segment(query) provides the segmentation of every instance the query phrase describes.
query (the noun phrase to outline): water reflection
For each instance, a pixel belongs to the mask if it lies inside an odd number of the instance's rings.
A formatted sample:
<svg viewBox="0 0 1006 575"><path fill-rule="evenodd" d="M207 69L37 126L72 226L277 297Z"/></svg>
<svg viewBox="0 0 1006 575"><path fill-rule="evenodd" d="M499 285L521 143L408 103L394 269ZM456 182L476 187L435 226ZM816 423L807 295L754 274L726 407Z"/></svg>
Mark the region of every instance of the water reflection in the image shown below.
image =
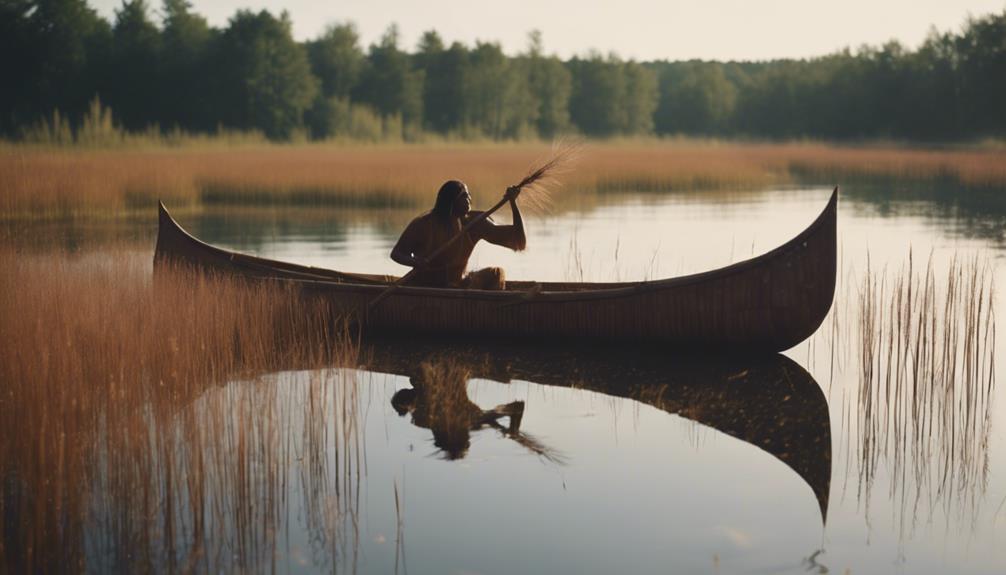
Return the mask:
<svg viewBox="0 0 1006 575"><path fill-rule="evenodd" d="M823 520L827 514L831 475L831 433L829 409L824 394L811 374L783 355L758 358L677 357L650 350L568 347L533 348L512 343L423 342L387 339L371 343L363 352L368 370L410 377L413 388L398 392L393 400L398 413L413 413L413 424L433 430L435 444L450 459L464 457L470 444L469 433L485 427L495 428L536 454L554 462L565 461L561 451L546 446L518 428L525 408L521 401L485 410L471 402L462 381L485 378L503 383L519 380L550 386L571 387L631 399L715 429L762 449L786 464L806 482L816 498ZM498 419L509 416L509 426L503 427Z"/></svg>
<svg viewBox="0 0 1006 575"><path fill-rule="evenodd" d="M363 434L368 398L373 396L355 370L341 368L256 376L232 382L207 382L197 397L160 388L147 405L109 426L82 432L75 440L82 466L70 470L44 463L40 469L24 467L19 460L0 461L1 564L15 571L82 569L101 571L259 571L300 564L326 569L356 571L361 553L361 499L392 497L392 492L364 495L369 457L395 457L391 453L369 450ZM526 405L519 400L484 410L469 399L464 382L476 378L578 388L636 401L705 425L764 450L796 472L814 493L823 519L827 511L831 472L831 433L827 402L809 373L784 356L755 359L683 359L645 350L537 349L508 344L472 345L381 341L364 349L365 370L408 376L413 386L399 391L390 399L395 409L434 434L434 442L448 460L465 457L472 433L497 432L553 466L566 463L561 447L548 445L522 429ZM26 517L46 513L58 518L41 524Z"/></svg>
<svg viewBox="0 0 1006 575"><path fill-rule="evenodd" d="M949 519L956 514L965 526L972 523L982 502L990 475L989 440L993 417L996 351L994 277L988 262L981 258L952 258L945 271L938 271L931 255L925 266L914 266L910 253L906 265L900 270L867 271L858 292L858 394L847 399L845 427L851 432L847 442L856 447L858 458L858 497L868 517L874 486L886 471L889 481L888 493L900 538L913 531L920 519L929 521L933 512L942 509Z"/></svg>
<svg viewBox="0 0 1006 575"><path fill-rule="evenodd" d="M470 447L470 433L486 428L495 429L508 439L512 439L532 452L552 461L562 462L562 455L519 430L526 404L522 401L515 401L486 410L482 409L469 398L466 385L471 373L453 361L449 360L423 362L418 368L416 374L410 377L411 388L397 390L391 400L392 408L401 416L410 415L413 425L432 431L434 445L442 451L446 459L453 460L464 458ZM500 421L505 418L508 423L505 427Z"/></svg>
<svg viewBox="0 0 1006 575"><path fill-rule="evenodd" d="M790 474L774 461L781 461L811 487L823 514L828 511L832 432L839 438L836 480L847 485L831 498L825 555L812 554L803 566L816 569L825 562L835 571L872 572L888 568L896 553L923 573L952 563L960 571L997 572L1006 510L1003 476L1002 400L994 395L994 321L986 303L967 304L972 275L961 275L957 308L934 298L927 274L911 288L913 313L896 302L910 297L895 275L863 282L864 237L873 233L874 270L903 264L909 240L922 255L935 245L941 263L949 237L987 238L1001 246L1006 210L1002 198L988 203L949 188L940 198L903 190L892 196L879 187L845 186L842 220L850 280L833 326L806 354L805 365L820 376L832 365L833 378L821 377L834 407L832 431L823 397L807 373L784 357L749 366L740 360L685 361L642 352L463 346L447 356L461 363L463 378L577 387L638 401L746 441L728 444L765 461L764 470ZM35 434L35 443L19 442L17 457L0 457L0 571L123 570L264 570L300 561L320 569L353 569L359 555L379 556L380 546L358 551L367 506L395 495L374 470L389 453L359 437L364 418L350 417L368 388L344 382L341 374L296 376L331 380L299 385L289 375L261 377L262 381L192 383L196 399L167 386L122 409L122 418L93 417L102 424L68 436ZM641 201L649 216L594 205L549 221L533 251L519 256L546 272L561 267L569 224L582 226L581 247L619 245L614 235L594 237L624 220L652 243L685 245L670 227L717 225L735 235L719 253L739 258L758 247L774 245L764 228L743 228L769 210L788 214L796 228L820 202L795 192L735 193L722 205L715 194L610 197L612 204ZM308 263L355 269L387 257L378 240L405 225L394 212L246 210L228 208L184 215L202 235L223 245L281 256ZM481 405L465 396L470 416L458 441L435 430L446 416L414 399L401 420L391 412L388 427L400 433L414 421L416 437L433 438L440 458L465 457L460 462L418 457L446 477L461 476L463 468L482 467L479 438L504 438L500 445L538 437L548 440L523 444L553 472L571 475L586 455L537 424L540 404L506 408L513 396ZM141 244L145 262L153 247L153 219L8 223L3 241L31 253L58 248L81 251L129 242ZM372 348L367 368L415 379L424 363L437 367L436 344ZM671 257L654 269L653 250L630 245L623 234L620 251L598 251L604 275L621 253L623 268L662 277L680 273ZM745 560L770 565L794 554L791 538L773 548L759 541ZM936 309L973 325L948 340L924 309ZM415 500L405 512L417 532L437 528L437 517ZM651 474L665 452L654 450L632 460L640 474ZM672 494L679 502L698 485L725 485L711 474ZM716 538L700 532L681 557L699 557L700 544ZM692 267L720 264L705 253L696 253ZM381 391L373 403L388 412L392 393ZM792 499L809 512L809 496L798 490ZM958 273L936 273L941 290ZM625 498L612 497L613 505L638 513ZM413 553L427 540L410 531ZM423 493L413 473L405 491ZM563 543L546 537L533 543L541 547ZM702 452L717 458L723 442ZM550 425L573 427L567 420L551 420ZM459 537L448 523L444 537ZM474 541L473 554L489 554ZM593 495L608 499L603 485ZM406 383L391 376L392 389ZM950 241L950 249L972 247Z"/></svg>
<svg viewBox="0 0 1006 575"><path fill-rule="evenodd" d="M911 217L924 218L929 226L951 237L991 241L1001 249L1006 243L1006 195L1001 190L983 187L964 189L959 185L946 183L902 183L893 181L882 185L863 183L843 186L843 201L860 215L872 214L888 220Z"/></svg>
<svg viewBox="0 0 1006 575"><path fill-rule="evenodd" d="M168 385L153 386L144 402L127 410L107 408L100 415L106 423L96 428L77 428L57 439L60 458L44 452L45 436L28 442L0 465L0 572L276 572L277 565L312 564L318 569L337 570L341 565L355 569L359 553L360 498L365 466L359 419L360 390L353 370L316 370L303 375L286 373L227 382L211 381L185 386L182 394ZM291 545L290 531L303 529L307 539Z"/></svg>

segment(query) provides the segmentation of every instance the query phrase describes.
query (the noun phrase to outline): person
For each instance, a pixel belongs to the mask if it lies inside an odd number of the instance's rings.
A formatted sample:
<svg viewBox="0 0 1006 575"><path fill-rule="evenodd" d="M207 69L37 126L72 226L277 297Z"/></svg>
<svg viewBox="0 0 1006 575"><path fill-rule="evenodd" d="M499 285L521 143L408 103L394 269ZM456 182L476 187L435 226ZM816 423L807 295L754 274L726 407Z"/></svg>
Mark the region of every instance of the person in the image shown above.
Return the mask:
<svg viewBox="0 0 1006 575"><path fill-rule="evenodd" d="M465 274L468 262L475 245L482 240L518 251L526 248L526 236L522 216L516 202L520 189L512 186L506 190L505 198L509 201L513 223L509 225L498 225L488 218L483 219L442 252L431 259L432 255L482 212L471 211L471 198L467 186L459 180L449 180L440 187L433 210L414 218L403 232L391 253L391 259L402 265L412 267L415 271L408 283L415 286L500 290L505 289L505 274L501 268L491 267Z"/></svg>

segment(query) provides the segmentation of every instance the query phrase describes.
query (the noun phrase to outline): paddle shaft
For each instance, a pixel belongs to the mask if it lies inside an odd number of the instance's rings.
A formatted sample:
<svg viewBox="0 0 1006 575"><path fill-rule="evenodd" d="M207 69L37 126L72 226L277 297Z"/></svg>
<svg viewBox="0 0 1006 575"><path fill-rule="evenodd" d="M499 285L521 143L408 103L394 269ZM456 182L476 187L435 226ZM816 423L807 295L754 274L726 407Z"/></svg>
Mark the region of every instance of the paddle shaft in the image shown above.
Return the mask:
<svg viewBox="0 0 1006 575"><path fill-rule="evenodd" d="M487 218L510 200L505 196L498 203L488 210L483 212L474 218L469 222L458 232L429 256L425 258L427 263L434 259L452 245L473 227ZM381 302L394 292L396 288L415 274L421 268L415 267L397 280L384 291L367 304L367 312L372 310Z"/></svg>

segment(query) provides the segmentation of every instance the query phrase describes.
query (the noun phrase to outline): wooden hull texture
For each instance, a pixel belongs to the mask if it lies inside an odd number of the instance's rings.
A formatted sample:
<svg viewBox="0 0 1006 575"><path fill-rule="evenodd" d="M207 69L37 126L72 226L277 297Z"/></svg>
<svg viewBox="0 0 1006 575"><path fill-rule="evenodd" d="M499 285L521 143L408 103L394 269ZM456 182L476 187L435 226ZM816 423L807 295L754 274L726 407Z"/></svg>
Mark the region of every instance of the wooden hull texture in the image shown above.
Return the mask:
<svg viewBox="0 0 1006 575"><path fill-rule="evenodd" d="M621 283L565 283L509 282L506 291L447 289L401 286L369 311L367 306L394 281L395 277L348 273L279 262L228 251L201 242L184 231L161 206L155 266L170 262L248 277L295 281L308 296L324 298L336 314L357 317L367 331L488 337L596 340L646 343L723 352L776 352L791 348L812 335L826 317L833 300L836 275L837 187L824 210L812 224L790 241L766 254L712 271L670 279Z"/></svg>

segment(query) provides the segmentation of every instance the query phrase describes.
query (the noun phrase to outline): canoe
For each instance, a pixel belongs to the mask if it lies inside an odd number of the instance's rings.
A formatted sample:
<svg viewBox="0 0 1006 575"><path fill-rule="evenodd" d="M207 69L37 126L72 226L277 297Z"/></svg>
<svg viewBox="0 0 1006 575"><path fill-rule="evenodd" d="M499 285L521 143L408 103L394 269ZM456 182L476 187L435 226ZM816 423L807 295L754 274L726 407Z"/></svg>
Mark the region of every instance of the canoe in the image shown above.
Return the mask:
<svg viewBox="0 0 1006 575"><path fill-rule="evenodd" d="M774 354L752 357L675 357L650 350L621 348L599 350L594 346L559 345L531 346L514 343L461 342L439 338L422 341L404 338L373 338L360 349L361 370L414 378L428 366L446 365L452 368L435 370L431 373L466 375L468 379L483 379L506 383L517 380L548 386L571 388L632 400L697 423L750 444L785 464L810 487L823 519L827 518L832 462L831 424L828 403L819 385L807 371L784 355ZM528 404L524 416L541 416L539 404ZM736 478L740 486L747 478Z"/></svg>
<svg viewBox="0 0 1006 575"><path fill-rule="evenodd" d="M398 278L393 276L352 273L300 265L237 253L203 243L181 228L161 202L154 266L180 265L243 277L293 281L308 295L326 299L335 315L354 317L365 331L503 338L568 339L656 345L721 352L780 352L801 343L817 330L830 309L835 291L836 267L837 187L823 211L808 227L791 240L765 254L718 269L674 278L636 282L594 283L510 281L504 291L399 286L377 306L367 306Z"/></svg>

